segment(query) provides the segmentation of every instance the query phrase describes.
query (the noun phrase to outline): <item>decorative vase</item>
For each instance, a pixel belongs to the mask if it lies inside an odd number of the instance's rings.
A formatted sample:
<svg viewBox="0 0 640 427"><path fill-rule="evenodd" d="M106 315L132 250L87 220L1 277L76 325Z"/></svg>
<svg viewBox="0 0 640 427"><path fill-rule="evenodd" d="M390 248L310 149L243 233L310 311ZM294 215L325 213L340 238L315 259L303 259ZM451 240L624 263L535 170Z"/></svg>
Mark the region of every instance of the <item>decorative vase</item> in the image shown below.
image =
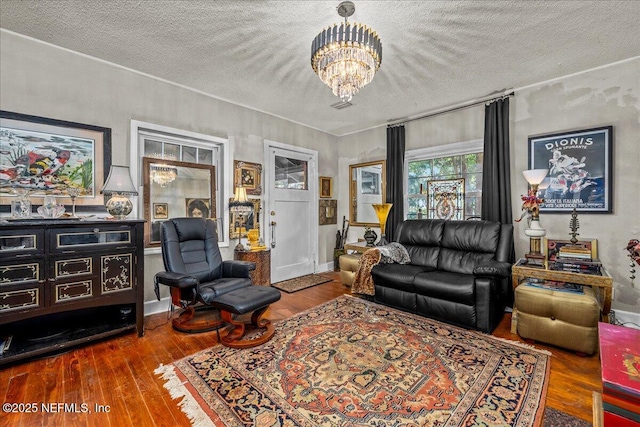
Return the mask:
<svg viewBox="0 0 640 427"><path fill-rule="evenodd" d="M367 247L373 247L375 246L374 242L375 242L377 238L377 234L371 228L367 227L365 230L364 237L366 244Z"/></svg>
<svg viewBox="0 0 640 427"><path fill-rule="evenodd" d="M393 205L394 204L388 203L384 203L382 204L372 204L379 221L380 225L381 233L380 240L377 244L377 246L383 246L389 243L386 238L385 231L387 218L390 211Z"/></svg>
<svg viewBox="0 0 640 427"><path fill-rule="evenodd" d="M56 201L56 197L53 195L46 195L44 198L43 205L37 208L37 212L44 218L57 218L64 213L65 209L63 205L58 205Z"/></svg>
<svg viewBox="0 0 640 427"><path fill-rule="evenodd" d="M11 216L14 218L20 218L22 219L31 217L32 210L32 206L31 202L29 198L30 191L22 188L12 188L12 193L16 195L17 199L11 201Z"/></svg>

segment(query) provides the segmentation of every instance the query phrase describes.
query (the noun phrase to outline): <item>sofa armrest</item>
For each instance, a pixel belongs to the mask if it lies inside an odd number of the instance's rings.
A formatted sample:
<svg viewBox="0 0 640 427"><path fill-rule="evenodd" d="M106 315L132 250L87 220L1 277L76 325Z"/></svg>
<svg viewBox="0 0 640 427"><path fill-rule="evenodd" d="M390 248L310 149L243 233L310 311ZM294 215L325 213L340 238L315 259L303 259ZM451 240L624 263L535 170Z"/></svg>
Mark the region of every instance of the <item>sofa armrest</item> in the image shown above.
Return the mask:
<svg viewBox="0 0 640 427"><path fill-rule="evenodd" d="M493 260L488 262L483 263L476 266L473 271L474 276L479 277L509 278L511 271L511 265L510 263Z"/></svg>
<svg viewBox="0 0 640 427"><path fill-rule="evenodd" d="M232 260L227 260L222 262L222 277L231 278L249 278L249 272L255 270L256 266L255 262L248 261Z"/></svg>

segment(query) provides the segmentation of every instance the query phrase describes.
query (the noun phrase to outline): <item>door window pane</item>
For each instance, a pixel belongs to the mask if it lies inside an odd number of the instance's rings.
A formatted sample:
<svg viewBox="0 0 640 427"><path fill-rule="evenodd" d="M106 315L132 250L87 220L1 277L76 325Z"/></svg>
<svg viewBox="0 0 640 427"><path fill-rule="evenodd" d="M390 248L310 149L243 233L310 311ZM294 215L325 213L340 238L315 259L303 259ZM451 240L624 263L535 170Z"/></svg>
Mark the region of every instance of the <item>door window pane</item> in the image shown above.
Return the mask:
<svg viewBox="0 0 640 427"><path fill-rule="evenodd" d="M291 189L308 190L308 175L307 177L308 166L307 161L295 159L279 156L275 156L275 188L282 189Z"/></svg>

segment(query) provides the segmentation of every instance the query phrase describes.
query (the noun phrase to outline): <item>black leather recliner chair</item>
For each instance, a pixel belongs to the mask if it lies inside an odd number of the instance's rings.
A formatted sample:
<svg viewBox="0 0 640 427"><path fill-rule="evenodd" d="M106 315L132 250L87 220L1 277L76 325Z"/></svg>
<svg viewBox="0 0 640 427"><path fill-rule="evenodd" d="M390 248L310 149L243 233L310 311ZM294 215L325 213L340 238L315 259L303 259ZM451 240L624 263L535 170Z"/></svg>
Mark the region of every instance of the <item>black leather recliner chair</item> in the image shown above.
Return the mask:
<svg viewBox="0 0 640 427"><path fill-rule="evenodd" d="M280 292L275 288L253 285L249 273L255 269L255 263L245 261L229 260L223 261L219 250L215 222L205 218L174 218L163 222L161 232L162 255L166 271L157 273L155 277L155 294L160 299L159 284L171 287L172 304L185 309L172 323L174 329L185 332L203 332L221 328L226 323L234 324L234 329L221 339L223 344L233 347L251 347L267 341L273 336L274 329L270 322L262 317L270 304L280 299ZM268 329L262 335L254 340L241 340L245 330L245 324L235 320L233 315L241 315L252 312L251 321L252 326ZM220 310L221 319L213 320L206 319L196 320L196 311L204 308L214 308ZM194 306L200 302L199 308Z"/></svg>
<svg viewBox="0 0 640 427"><path fill-rule="evenodd" d="M512 293L510 280L513 242L513 225L487 221L448 221L433 219L407 220L398 225L396 240L406 248L411 259L410 264L377 264L371 272L375 290L374 301L449 323L490 333L499 323L506 307L511 301Z"/></svg>

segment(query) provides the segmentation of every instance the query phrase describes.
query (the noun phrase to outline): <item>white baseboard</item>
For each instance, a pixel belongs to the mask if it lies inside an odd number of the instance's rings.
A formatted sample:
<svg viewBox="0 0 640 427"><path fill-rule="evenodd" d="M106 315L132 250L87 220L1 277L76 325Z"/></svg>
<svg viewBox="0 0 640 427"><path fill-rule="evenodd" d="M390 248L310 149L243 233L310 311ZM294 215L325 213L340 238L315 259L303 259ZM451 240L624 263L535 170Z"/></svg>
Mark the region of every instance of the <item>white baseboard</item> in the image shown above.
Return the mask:
<svg viewBox="0 0 640 427"><path fill-rule="evenodd" d="M321 273L329 271L333 271L334 265L333 267L333 262L328 262L330 263L320 264L317 267L317 273Z"/></svg>
<svg viewBox="0 0 640 427"><path fill-rule="evenodd" d="M615 317L618 323L624 324L625 326L636 329L640 329L640 313L636 313L627 311L617 310L613 310L615 313Z"/></svg>
<svg viewBox="0 0 640 427"><path fill-rule="evenodd" d="M170 297L166 297L161 300L162 301L154 300L144 302L144 316L148 316L150 315L168 311L171 299Z"/></svg>

